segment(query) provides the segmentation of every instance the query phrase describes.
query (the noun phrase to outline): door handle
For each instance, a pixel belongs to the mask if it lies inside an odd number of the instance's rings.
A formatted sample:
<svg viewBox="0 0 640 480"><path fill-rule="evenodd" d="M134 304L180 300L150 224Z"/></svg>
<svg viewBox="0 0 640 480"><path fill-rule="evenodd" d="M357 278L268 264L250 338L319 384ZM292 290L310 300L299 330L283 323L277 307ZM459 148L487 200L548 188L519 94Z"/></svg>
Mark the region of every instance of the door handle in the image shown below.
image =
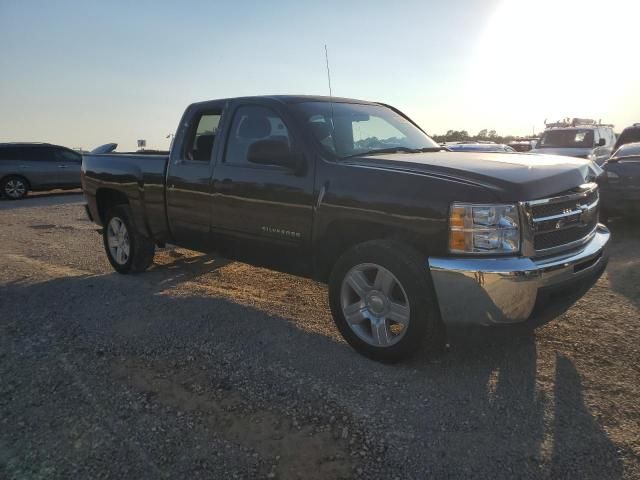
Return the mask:
<svg viewBox="0 0 640 480"><path fill-rule="evenodd" d="M68 166L66 165L57 165L57 168L61 168L65 169L63 168L68 168Z"/></svg>

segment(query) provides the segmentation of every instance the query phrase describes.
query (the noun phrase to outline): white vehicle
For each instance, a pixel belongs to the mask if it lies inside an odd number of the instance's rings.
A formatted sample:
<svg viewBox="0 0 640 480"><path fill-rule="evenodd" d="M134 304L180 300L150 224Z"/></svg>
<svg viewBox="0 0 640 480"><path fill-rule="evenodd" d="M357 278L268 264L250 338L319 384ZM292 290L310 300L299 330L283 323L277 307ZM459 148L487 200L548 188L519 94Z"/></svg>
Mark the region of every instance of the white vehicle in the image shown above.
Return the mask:
<svg viewBox="0 0 640 480"><path fill-rule="evenodd" d="M552 154L569 156L589 159L601 166L612 154L616 139L613 129L613 125L598 123L591 119L569 118L562 121L546 124L546 128L536 146L532 149L530 153Z"/></svg>

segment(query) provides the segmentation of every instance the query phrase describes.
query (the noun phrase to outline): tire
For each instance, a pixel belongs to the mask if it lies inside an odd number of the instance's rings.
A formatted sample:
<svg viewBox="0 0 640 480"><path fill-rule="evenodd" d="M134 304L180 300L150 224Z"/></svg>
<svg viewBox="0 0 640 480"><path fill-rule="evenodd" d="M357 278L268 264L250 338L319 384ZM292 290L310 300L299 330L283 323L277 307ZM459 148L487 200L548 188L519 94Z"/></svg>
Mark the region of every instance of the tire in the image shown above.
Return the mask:
<svg viewBox="0 0 640 480"><path fill-rule="evenodd" d="M27 194L29 190L29 183L24 177L12 175L4 178L0 184L0 191L2 192L2 196L11 200L16 200L24 198Z"/></svg>
<svg viewBox="0 0 640 480"><path fill-rule="evenodd" d="M425 265L425 258L413 248L403 243L390 240L374 240L354 246L339 258L333 269L329 281L329 301L334 321L345 340L358 352L376 361L391 363L406 359L423 346L430 352L440 352L444 346L446 337L431 279Z"/></svg>
<svg viewBox="0 0 640 480"><path fill-rule="evenodd" d="M130 206L119 205L109 210L105 218L103 233L103 241L106 254L113 268L119 273L123 274L144 272L153 262L155 247L154 242L139 233L133 224Z"/></svg>

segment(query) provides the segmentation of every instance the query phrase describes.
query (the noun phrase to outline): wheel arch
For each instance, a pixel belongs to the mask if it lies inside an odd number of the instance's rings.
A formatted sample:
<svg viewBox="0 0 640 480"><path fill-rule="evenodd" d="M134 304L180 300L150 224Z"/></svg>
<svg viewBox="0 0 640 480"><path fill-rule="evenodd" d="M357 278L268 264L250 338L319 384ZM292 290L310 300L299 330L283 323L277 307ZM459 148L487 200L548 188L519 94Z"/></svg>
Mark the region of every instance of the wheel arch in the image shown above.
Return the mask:
<svg viewBox="0 0 640 480"><path fill-rule="evenodd" d="M0 183L4 182L7 178L13 177L17 177L23 179L26 183L29 190L32 190L32 186L31 182L28 177L21 173L9 173L2 175L0 178Z"/></svg>
<svg viewBox="0 0 640 480"><path fill-rule="evenodd" d="M408 229L382 223L363 220L352 220L342 219L333 221L327 228L324 234L317 239L314 258L314 277L320 281L327 282L334 266L338 259L349 249L358 244L373 240L392 240L412 246L426 257L430 249L428 244L424 244L420 241L423 237Z"/></svg>
<svg viewBox="0 0 640 480"><path fill-rule="evenodd" d="M5 181L11 178L18 178L24 181L26 185L26 189L25 193L21 198L27 197L29 191L33 191L32 183L26 176L20 173L9 173L0 177L0 192L0 197L5 195L3 189L4 191L4 185L3 185Z"/></svg>
<svg viewBox="0 0 640 480"><path fill-rule="evenodd" d="M129 205L129 200L126 194L115 189L107 188L99 188L96 192L96 205L100 221L104 225L107 212L112 208L118 205Z"/></svg>

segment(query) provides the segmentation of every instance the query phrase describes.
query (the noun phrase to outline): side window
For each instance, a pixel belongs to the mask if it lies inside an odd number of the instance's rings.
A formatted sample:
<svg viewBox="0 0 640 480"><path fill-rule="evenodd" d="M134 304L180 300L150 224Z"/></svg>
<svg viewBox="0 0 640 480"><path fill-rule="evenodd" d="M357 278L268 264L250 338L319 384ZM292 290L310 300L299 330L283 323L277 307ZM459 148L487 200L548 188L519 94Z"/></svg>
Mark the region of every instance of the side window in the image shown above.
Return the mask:
<svg viewBox="0 0 640 480"><path fill-rule="evenodd" d="M4 148L0 148L0 160L9 160L14 158L15 157L13 148L9 148L5 147Z"/></svg>
<svg viewBox="0 0 640 480"><path fill-rule="evenodd" d="M18 158L20 160L30 161L51 162L55 161L52 147L38 146L34 146L32 147L28 147L20 148Z"/></svg>
<svg viewBox="0 0 640 480"><path fill-rule="evenodd" d="M66 162L81 163L82 157L78 154L69 150L63 149L55 149L54 154L56 161Z"/></svg>
<svg viewBox="0 0 640 480"><path fill-rule="evenodd" d="M290 151L292 144L288 130L283 120L277 113L270 109L262 106L242 106L236 110L231 127L225 154L225 163L232 165L250 165L248 154L252 145L258 141L267 140L273 141L280 151ZM275 148L272 144L271 148Z"/></svg>
<svg viewBox="0 0 640 480"><path fill-rule="evenodd" d="M335 153L335 144L332 133L330 119L323 115L318 114L310 117L308 121L314 136L324 147Z"/></svg>
<svg viewBox="0 0 640 480"><path fill-rule="evenodd" d="M198 119L196 128L192 130L185 143L186 147L185 157L189 160L208 162L210 161L216 134L217 134L222 112L209 112L201 114Z"/></svg>
<svg viewBox="0 0 640 480"><path fill-rule="evenodd" d="M365 119L354 118L352 123L353 145L355 149L383 148L387 146L399 146L403 145L407 137L405 135L383 118L374 116L367 116Z"/></svg>

